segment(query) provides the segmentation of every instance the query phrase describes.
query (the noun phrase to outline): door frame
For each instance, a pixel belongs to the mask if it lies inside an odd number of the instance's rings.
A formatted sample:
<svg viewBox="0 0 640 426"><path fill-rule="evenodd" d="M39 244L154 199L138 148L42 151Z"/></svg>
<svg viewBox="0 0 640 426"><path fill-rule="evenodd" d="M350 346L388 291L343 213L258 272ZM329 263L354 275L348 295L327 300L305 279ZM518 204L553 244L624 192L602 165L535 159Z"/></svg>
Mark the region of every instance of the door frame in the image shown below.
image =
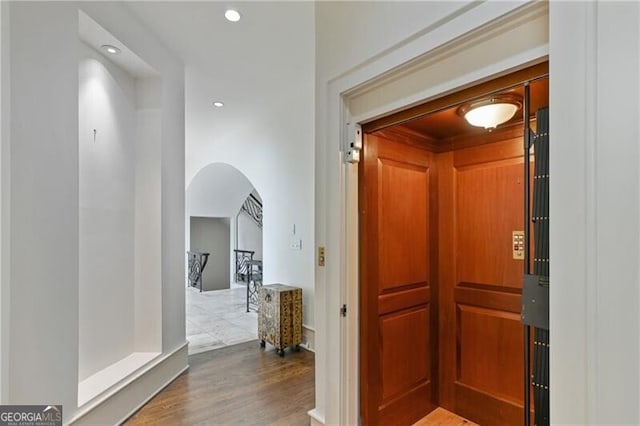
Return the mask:
<svg viewBox="0 0 640 426"><path fill-rule="evenodd" d="M363 150L367 143L367 138L375 134L380 130L392 127L437 111L467 102L471 100L514 87L535 80L548 76L549 62L542 62L533 66L524 68L507 75L437 98L396 113L369 122L362 126ZM437 338L438 324L438 310L442 309L439 303L439 295L442 290L440 280L430 272L429 286L431 294L430 300L432 315L429 320L432 339L431 345L436 347L435 356L431 355L432 375L432 401L438 400L439 396L438 390L441 385L437 371L438 367L434 370L434 365L439 365L442 360L437 348L441 341ZM359 164L361 169L358 178L360 201L364 201L364 194L365 182L361 179L365 175L362 155ZM359 302L358 309L365 307L369 302L360 300L360 296L366 295L371 289L366 290L359 286L358 291ZM359 330L364 330L373 326L367 325L363 317L359 317ZM437 223L435 227L431 227L429 232L431 235L441 232ZM360 232L358 236L361 248L366 245ZM431 271L440 267L440 263L432 261ZM436 174L438 180L442 179L439 165ZM362 266L363 259L359 258L358 262L359 268L363 270ZM365 354L361 353L358 359L362 362ZM364 341L362 334L359 334L360 344ZM429 250L438 250L437 244ZM438 151L432 151L426 150L435 155ZM439 164L434 159L434 165Z"/></svg>
<svg viewBox="0 0 640 426"><path fill-rule="evenodd" d="M443 51L472 52L477 43L514 27L514 19L521 23L548 22L548 4L527 2L517 3L486 2L463 6L445 22L406 43L401 43L365 66L359 67L329 82L326 93L318 96L326 99L327 110L320 113L317 134L317 179L324 181L325 189L317 196L316 241L318 245L327 247L326 268L316 268L316 306L318 331L316 337L316 408L309 412L313 424L359 424L359 263L358 248L359 234L358 211L358 165L344 162L350 141L349 128L354 124L364 124L407 108L477 84L548 60L549 48L548 40L537 40L531 45L506 54L498 60L479 69L475 64L466 64L465 73L454 78L447 78L423 84L423 89L377 103L366 98L373 92L404 83L412 84L432 64L443 64L449 57ZM348 316L341 318L338 311L344 303L348 308Z"/></svg>

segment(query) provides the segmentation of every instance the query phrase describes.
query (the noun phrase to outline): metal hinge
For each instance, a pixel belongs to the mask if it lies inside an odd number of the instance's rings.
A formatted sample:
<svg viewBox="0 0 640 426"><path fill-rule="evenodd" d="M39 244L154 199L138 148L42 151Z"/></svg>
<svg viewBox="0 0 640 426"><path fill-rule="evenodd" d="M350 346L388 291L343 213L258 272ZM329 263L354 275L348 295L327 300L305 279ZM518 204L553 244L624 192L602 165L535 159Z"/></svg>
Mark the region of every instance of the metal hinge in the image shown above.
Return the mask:
<svg viewBox="0 0 640 426"><path fill-rule="evenodd" d="M358 163L360 159L360 152L362 149L362 129L359 124L355 124L347 123L347 137L346 141L347 145L345 148L345 160L349 163Z"/></svg>
<svg viewBox="0 0 640 426"><path fill-rule="evenodd" d="M340 310L340 314L342 317L346 317L347 315L347 305L345 304L343 304Z"/></svg>

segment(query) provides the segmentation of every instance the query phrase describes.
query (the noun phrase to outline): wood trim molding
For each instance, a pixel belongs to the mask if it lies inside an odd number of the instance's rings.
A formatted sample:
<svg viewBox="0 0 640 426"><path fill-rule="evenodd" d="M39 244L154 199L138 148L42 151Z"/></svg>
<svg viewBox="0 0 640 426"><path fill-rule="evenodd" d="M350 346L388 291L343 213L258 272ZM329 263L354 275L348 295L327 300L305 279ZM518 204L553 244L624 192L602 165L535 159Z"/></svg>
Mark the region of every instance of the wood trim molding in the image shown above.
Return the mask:
<svg viewBox="0 0 640 426"><path fill-rule="evenodd" d="M310 425L313 426L324 426L325 424L325 420L324 415L320 414L317 407L307 412L310 418Z"/></svg>
<svg viewBox="0 0 640 426"><path fill-rule="evenodd" d="M169 353L165 354L130 377L122 384L97 401L74 415L69 424L79 425L86 424L121 424L181 374L189 368L187 349L189 343L185 342Z"/></svg>
<svg viewBox="0 0 640 426"><path fill-rule="evenodd" d="M475 146L484 145L511 139L519 138L523 138L523 126L522 121L496 131L467 135L462 135L445 139L442 139L443 151L450 150L459 150Z"/></svg>
<svg viewBox="0 0 640 426"><path fill-rule="evenodd" d="M440 140L429 138L401 125L391 127L375 132L376 136L424 149L437 153L462 150L467 148L478 147L495 143L516 140L522 141L523 129L520 122L499 131L459 136ZM519 151L517 156L522 156Z"/></svg>
<svg viewBox="0 0 640 426"><path fill-rule="evenodd" d="M549 62L547 61L483 83L456 92L410 108L404 110L388 116L375 120L364 125L362 130L366 133L370 133L417 118L424 115L484 96L516 86L523 84L524 82L533 80L547 76L549 72Z"/></svg>
<svg viewBox="0 0 640 426"><path fill-rule="evenodd" d="M376 132L376 135L388 139L414 146L420 148L425 148L433 152L441 152L441 143L438 139L431 138L420 133L412 130L403 126L393 126Z"/></svg>
<svg viewBox="0 0 640 426"><path fill-rule="evenodd" d="M310 351L315 353L315 329L307 325L303 324L303 342L301 346Z"/></svg>
<svg viewBox="0 0 640 426"><path fill-rule="evenodd" d="M514 293L506 291L493 291L477 288L457 286L454 290L456 303L472 306L478 306L490 309L520 314L521 304L521 295L518 293Z"/></svg>

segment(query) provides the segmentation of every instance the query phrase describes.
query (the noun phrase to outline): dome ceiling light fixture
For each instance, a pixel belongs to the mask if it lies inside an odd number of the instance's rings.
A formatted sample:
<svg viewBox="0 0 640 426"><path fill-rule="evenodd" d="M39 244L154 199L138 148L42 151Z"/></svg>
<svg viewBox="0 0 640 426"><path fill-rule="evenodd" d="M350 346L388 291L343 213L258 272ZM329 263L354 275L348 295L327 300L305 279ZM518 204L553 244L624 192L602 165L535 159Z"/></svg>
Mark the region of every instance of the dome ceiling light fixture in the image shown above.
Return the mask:
<svg viewBox="0 0 640 426"><path fill-rule="evenodd" d="M512 119L516 113L522 106L522 102L521 97L513 94L501 94L464 104L458 108L457 112L461 116L471 125L477 127L482 127L489 130L494 129L499 125L504 123Z"/></svg>

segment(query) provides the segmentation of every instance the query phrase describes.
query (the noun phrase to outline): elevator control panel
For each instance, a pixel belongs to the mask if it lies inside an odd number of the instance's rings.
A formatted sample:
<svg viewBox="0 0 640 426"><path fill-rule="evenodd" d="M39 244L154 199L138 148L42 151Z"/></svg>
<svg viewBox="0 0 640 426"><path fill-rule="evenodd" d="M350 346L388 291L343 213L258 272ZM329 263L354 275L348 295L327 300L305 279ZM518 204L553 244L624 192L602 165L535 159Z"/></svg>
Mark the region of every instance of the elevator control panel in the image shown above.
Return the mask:
<svg viewBox="0 0 640 426"><path fill-rule="evenodd" d="M512 231L512 244L513 260L524 260L525 252L525 244L524 231Z"/></svg>

